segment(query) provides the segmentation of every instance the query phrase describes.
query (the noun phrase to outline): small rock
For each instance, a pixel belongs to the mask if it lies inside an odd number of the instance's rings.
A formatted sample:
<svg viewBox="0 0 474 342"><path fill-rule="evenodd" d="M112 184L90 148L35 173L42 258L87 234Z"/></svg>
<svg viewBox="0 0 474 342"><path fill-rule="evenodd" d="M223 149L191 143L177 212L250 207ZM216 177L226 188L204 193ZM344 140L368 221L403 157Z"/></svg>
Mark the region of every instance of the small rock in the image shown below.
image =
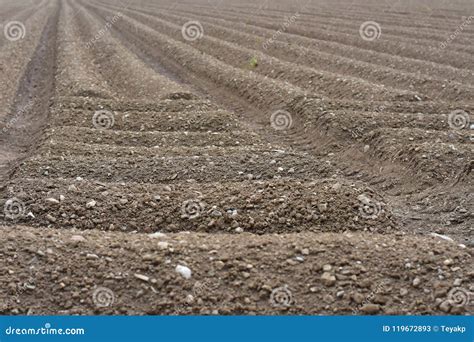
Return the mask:
<svg viewBox="0 0 474 342"><path fill-rule="evenodd" d="M64 195L60 195L59 198L59 199L62 203L65 199L65 196Z"/></svg>
<svg viewBox="0 0 474 342"><path fill-rule="evenodd" d="M421 283L421 279L417 277L413 280L412 286L413 285L414 287L418 287Z"/></svg>
<svg viewBox="0 0 474 342"><path fill-rule="evenodd" d="M160 232L157 232L147 235L151 238L163 238L167 235L165 234Z"/></svg>
<svg viewBox="0 0 474 342"><path fill-rule="evenodd" d="M332 187L333 190L337 190L341 189L342 185L339 183L335 183Z"/></svg>
<svg viewBox="0 0 474 342"><path fill-rule="evenodd" d="M451 306L448 300L446 300L441 303L439 307L443 312L448 313L450 310Z"/></svg>
<svg viewBox="0 0 474 342"><path fill-rule="evenodd" d="M322 269L323 269L324 272L328 272L331 271L332 267L331 265L327 264L325 265L324 265Z"/></svg>
<svg viewBox="0 0 474 342"><path fill-rule="evenodd" d="M217 261L216 262L216 268L220 270L224 268L225 267L225 263L223 261L219 260Z"/></svg>
<svg viewBox="0 0 474 342"><path fill-rule="evenodd" d="M235 227L235 232L238 233L243 233L244 230L242 229L244 228L238 227L236 229Z"/></svg>
<svg viewBox="0 0 474 342"><path fill-rule="evenodd" d="M99 259L99 256L95 254L88 253L86 256L87 259Z"/></svg>
<svg viewBox="0 0 474 342"><path fill-rule="evenodd" d="M175 269L175 271L181 275L182 277L186 279L190 279L192 274L191 270L187 267L182 265L177 265Z"/></svg>
<svg viewBox="0 0 474 342"><path fill-rule="evenodd" d="M318 208L320 212L325 212L327 209L327 203L320 203L319 205L318 203Z"/></svg>
<svg viewBox="0 0 474 342"><path fill-rule="evenodd" d="M400 295L403 296L407 295L408 294L408 290L405 288L401 288L400 291Z"/></svg>
<svg viewBox="0 0 474 342"><path fill-rule="evenodd" d="M140 274L134 274L134 277L138 279L143 281L148 282L150 278L147 276Z"/></svg>
<svg viewBox="0 0 474 342"><path fill-rule="evenodd" d="M84 242L86 240L83 236L79 235L75 235L71 236L70 240L74 242Z"/></svg>
<svg viewBox="0 0 474 342"><path fill-rule="evenodd" d="M159 241L161 242L158 242L157 246L161 249L163 250L168 248L169 247L169 243L164 241Z"/></svg>
<svg viewBox="0 0 474 342"><path fill-rule="evenodd" d="M51 204L58 204L60 203L59 200L58 200L54 198L47 198L46 201L47 202Z"/></svg>
<svg viewBox="0 0 474 342"><path fill-rule="evenodd" d="M192 304L194 302L194 298L193 295L189 294L186 296L186 301L188 304Z"/></svg>
<svg viewBox="0 0 474 342"><path fill-rule="evenodd" d="M380 306L377 304L372 304L368 303L370 304L365 304L365 305L361 307L360 311L366 314L375 314L379 312L380 310Z"/></svg>
<svg viewBox="0 0 474 342"><path fill-rule="evenodd" d="M89 209L94 207L95 205L96 207L97 202L94 200L92 200L86 203L86 208L88 208Z"/></svg>
<svg viewBox="0 0 474 342"><path fill-rule="evenodd" d="M309 255L310 253L309 249L307 248L305 248L301 250L301 254L305 255Z"/></svg>
<svg viewBox="0 0 474 342"><path fill-rule="evenodd" d="M366 299L365 298L362 294L357 292L358 293L353 293L351 297L352 297L352 299L355 303L359 304L364 303L362 302Z"/></svg>
<svg viewBox="0 0 474 342"><path fill-rule="evenodd" d="M455 262L451 259L448 259L444 260L443 264L447 266L449 266L453 264Z"/></svg>
<svg viewBox="0 0 474 342"><path fill-rule="evenodd" d="M328 286L332 286L335 285L336 281L336 277L330 273L325 271L321 277L321 281L322 281L324 285Z"/></svg>
<svg viewBox="0 0 474 342"><path fill-rule="evenodd" d="M47 220L54 223L55 222L58 220L53 216L49 214L47 214L46 217Z"/></svg>
<svg viewBox="0 0 474 342"><path fill-rule="evenodd" d="M365 153L369 151L368 150L370 149L370 146L369 145L365 145L364 147L364 151Z"/></svg>

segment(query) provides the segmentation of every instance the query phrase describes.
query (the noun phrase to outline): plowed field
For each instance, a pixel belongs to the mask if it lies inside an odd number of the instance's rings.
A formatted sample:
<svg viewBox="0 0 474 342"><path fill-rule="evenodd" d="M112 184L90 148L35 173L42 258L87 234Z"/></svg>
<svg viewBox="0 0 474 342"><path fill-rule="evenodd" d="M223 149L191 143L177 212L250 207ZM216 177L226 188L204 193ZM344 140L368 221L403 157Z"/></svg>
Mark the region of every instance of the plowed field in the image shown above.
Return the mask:
<svg viewBox="0 0 474 342"><path fill-rule="evenodd" d="M470 1L285 0L257 2L246 0L203 0L186 2L142 0L0 0L0 16L3 34L0 38L0 239L0 314L448 314L472 314L474 293L474 179L472 174L474 150L474 4Z"/></svg>

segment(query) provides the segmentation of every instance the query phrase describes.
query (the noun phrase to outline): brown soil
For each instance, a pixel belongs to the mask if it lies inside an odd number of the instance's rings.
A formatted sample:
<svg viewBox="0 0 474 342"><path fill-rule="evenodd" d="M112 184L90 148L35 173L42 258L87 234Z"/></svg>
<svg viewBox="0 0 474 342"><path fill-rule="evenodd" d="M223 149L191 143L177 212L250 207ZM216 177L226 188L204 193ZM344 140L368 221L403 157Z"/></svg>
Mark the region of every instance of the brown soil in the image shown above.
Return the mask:
<svg viewBox="0 0 474 342"><path fill-rule="evenodd" d="M142 0L123 5L111 0L45 0L31 7L27 1L6 2L0 17L4 21L20 20L26 28L25 38L14 41L4 39L0 48L0 83L0 103L5 110L0 117L0 232L0 314L471 314L474 289L473 246L473 113L474 69L472 65L474 28L468 26L444 49L438 48L462 23L461 17L474 9L471 3L450 4L449 9L439 0L427 8L389 6L368 0L355 7L348 1L280 1L262 7L248 1L201 1L181 5L175 2ZM361 22L376 20L383 29L376 41L363 40L358 31ZM204 31L201 38L193 41L184 38L182 28L188 21L198 21ZM456 130L449 114L458 109L469 122ZM455 303L452 291L460 291L467 303Z"/></svg>

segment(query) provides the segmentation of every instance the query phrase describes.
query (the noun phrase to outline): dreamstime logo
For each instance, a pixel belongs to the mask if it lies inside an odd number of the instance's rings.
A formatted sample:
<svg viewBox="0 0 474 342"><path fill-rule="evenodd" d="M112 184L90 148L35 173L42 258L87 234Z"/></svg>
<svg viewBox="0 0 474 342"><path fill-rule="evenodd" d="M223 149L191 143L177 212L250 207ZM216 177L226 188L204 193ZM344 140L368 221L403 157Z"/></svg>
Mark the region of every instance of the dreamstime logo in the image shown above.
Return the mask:
<svg viewBox="0 0 474 342"><path fill-rule="evenodd" d="M290 306L293 302L293 299L291 291L289 290L287 285L284 285L284 286L273 289L270 296L270 302L272 306L279 307L286 307Z"/></svg>
<svg viewBox="0 0 474 342"><path fill-rule="evenodd" d="M474 16L471 16L464 20L461 24L448 38L448 39L438 45L441 50L447 49L445 48L462 33L467 26L469 26L474 19Z"/></svg>
<svg viewBox="0 0 474 342"><path fill-rule="evenodd" d="M360 310L360 308L367 304L371 303L375 296L376 295L384 291L385 291L385 286L388 284L382 283L381 283L376 286L376 287L364 300L364 301L355 308L352 311L354 315L355 315L359 314Z"/></svg>
<svg viewBox="0 0 474 342"><path fill-rule="evenodd" d="M187 200L183 202L181 209L182 217L185 218L192 219L196 218L200 216L204 210L204 203L200 201L194 200Z"/></svg>
<svg viewBox="0 0 474 342"><path fill-rule="evenodd" d="M5 25L4 30L4 34L7 40L12 41L16 41L24 38L26 33L26 29L23 23L22 23L18 21L10 21Z"/></svg>
<svg viewBox="0 0 474 342"><path fill-rule="evenodd" d="M4 133L8 131L9 129L14 128L16 123L30 110L31 110L33 102L29 100L25 105L20 107L18 110L6 125L2 129Z"/></svg>
<svg viewBox="0 0 474 342"><path fill-rule="evenodd" d="M94 114L92 120L93 126L98 129L108 129L114 126L115 120L114 114L110 111L106 110L96 110Z"/></svg>
<svg viewBox="0 0 474 342"><path fill-rule="evenodd" d="M16 219L25 215L25 206L23 202L17 198L14 197L9 199L5 202L4 209L4 213L6 218L12 219Z"/></svg>
<svg viewBox="0 0 474 342"><path fill-rule="evenodd" d="M382 205L380 202L372 200L372 199L363 194L358 196L358 199L360 203L359 206L359 211L362 217L366 218L367 219L375 219L379 216L382 211Z"/></svg>
<svg viewBox="0 0 474 342"><path fill-rule="evenodd" d="M97 32L97 33L93 38L93 39L88 42L87 43L85 47L90 48L99 40L105 35L105 33L109 31L113 24L115 24L119 19L123 17L123 13L119 12L118 13L114 15L110 21L106 21L104 28L103 28Z"/></svg>
<svg viewBox="0 0 474 342"><path fill-rule="evenodd" d="M362 39L366 41L372 41L376 40L380 38L382 32L380 24L374 21L367 21L363 23L362 23L359 29L359 33Z"/></svg>
<svg viewBox="0 0 474 342"><path fill-rule="evenodd" d="M198 21L187 21L182 27L182 35L185 40L190 41L194 41L202 38L203 36L204 31L202 26L200 22Z"/></svg>
<svg viewBox="0 0 474 342"><path fill-rule="evenodd" d="M273 34L271 38L268 39L264 42L263 47L266 51L267 50L269 46L275 42L279 36L285 32L286 32L290 25L294 23L300 15L297 11L295 14L290 17L285 18L285 20L279 29Z"/></svg>
<svg viewBox="0 0 474 342"><path fill-rule="evenodd" d="M291 115L288 111L282 110L277 110L271 114L270 121L272 127L276 130L284 130L289 129L291 128L293 124L293 120Z"/></svg>
<svg viewBox="0 0 474 342"><path fill-rule="evenodd" d="M468 113L466 111L462 110L454 110L449 114L448 119L448 123L450 127L450 128L454 129L459 130L463 129L469 126L470 122L470 118Z"/></svg>
<svg viewBox="0 0 474 342"><path fill-rule="evenodd" d="M214 280L196 281L194 284L192 290L193 294L197 297L199 297L203 296L207 294L212 294L220 285L220 281L218 280L212 279Z"/></svg>
<svg viewBox="0 0 474 342"><path fill-rule="evenodd" d="M107 307L112 306L115 301L115 297L114 293L111 289L104 287L99 287L94 290L92 298L94 303L97 307Z"/></svg>
<svg viewBox="0 0 474 342"><path fill-rule="evenodd" d="M459 287L455 287L450 290L448 294L448 301L452 306L456 307L460 307L467 306L471 301L471 297L472 293L470 293L467 289Z"/></svg>

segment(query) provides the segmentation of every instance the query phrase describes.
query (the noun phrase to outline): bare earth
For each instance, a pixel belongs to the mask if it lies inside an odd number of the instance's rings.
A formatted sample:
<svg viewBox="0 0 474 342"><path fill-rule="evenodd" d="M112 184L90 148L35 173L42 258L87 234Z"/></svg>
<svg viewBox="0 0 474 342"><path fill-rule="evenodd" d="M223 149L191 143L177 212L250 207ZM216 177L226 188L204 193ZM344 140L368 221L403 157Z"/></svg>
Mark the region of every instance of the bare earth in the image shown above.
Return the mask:
<svg viewBox="0 0 474 342"><path fill-rule="evenodd" d="M268 2L206 0L185 2L141 0L43 0L39 2L0 0L1 33L0 38L0 225L0 314L470 314L474 313L474 192L472 171L474 151L474 4L469 1L362 1L283 0ZM373 32L360 29L369 21Z"/></svg>

